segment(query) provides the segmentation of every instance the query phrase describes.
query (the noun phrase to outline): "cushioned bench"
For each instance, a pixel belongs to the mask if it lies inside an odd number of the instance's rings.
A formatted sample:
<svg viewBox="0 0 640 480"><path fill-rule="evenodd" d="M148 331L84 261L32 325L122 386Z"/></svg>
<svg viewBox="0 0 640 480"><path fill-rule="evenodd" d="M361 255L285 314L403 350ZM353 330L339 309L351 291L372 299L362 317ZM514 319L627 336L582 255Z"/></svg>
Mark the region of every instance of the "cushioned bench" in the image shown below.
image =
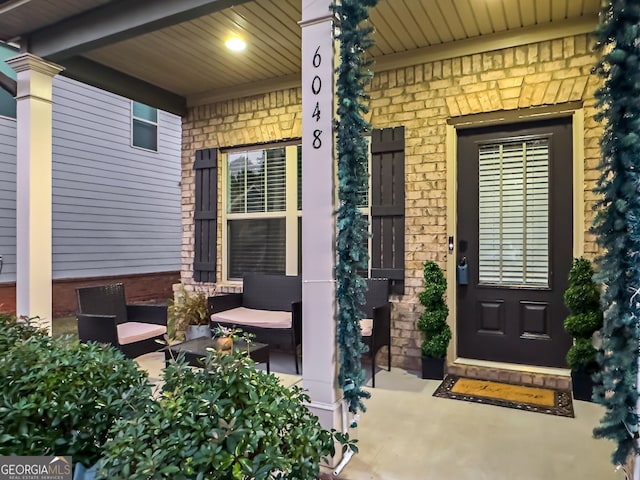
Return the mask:
<svg viewBox="0 0 640 480"><path fill-rule="evenodd" d="M224 326L236 327L255 335L256 342L278 345L283 348L290 349L294 352L296 373L299 373L297 349L301 343L302 315L301 301L302 295L302 285L300 276L294 276L259 274L247 274L243 279L243 293L218 295L207 299L211 316L211 327Z"/></svg>
<svg viewBox="0 0 640 480"><path fill-rule="evenodd" d="M91 341L110 344L122 351L128 358L134 358L145 353L158 350L163 347L155 340L162 339L167 332L167 307L151 305L126 305L124 285L119 283L111 285L77 288L78 311L77 316L79 339L83 342Z"/></svg>

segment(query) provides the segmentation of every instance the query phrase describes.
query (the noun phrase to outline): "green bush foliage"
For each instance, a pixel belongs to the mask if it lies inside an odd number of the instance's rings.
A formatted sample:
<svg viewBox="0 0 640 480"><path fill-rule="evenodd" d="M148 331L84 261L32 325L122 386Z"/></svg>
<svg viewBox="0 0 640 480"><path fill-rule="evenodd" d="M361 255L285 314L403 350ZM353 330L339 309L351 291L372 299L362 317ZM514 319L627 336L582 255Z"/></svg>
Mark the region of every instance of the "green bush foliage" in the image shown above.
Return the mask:
<svg viewBox="0 0 640 480"><path fill-rule="evenodd" d="M43 337L47 335L46 330L40 330L31 326L29 321L18 320L16 316L11 314L0 312L0 352L6 352L20 342L32 337Z"/></svg>
<svg viewBox="0 0 640 480"><path fill-rule="evenodd" d="M137 417L116 422L98 469L98 478L131 480L170 479L314 479L318 478L320 458L333 453L334 439L332 433L321 428L317 419L304 405L310 398L299 388L289 389L281 385L276 377L255 369L254 364L245 354L210 352L203 369L190 369L179 359L164 370L165 386L158 400L148 404Z"/></svg>
<svg viewBox="0 0 640 480"><path fill-rule="evenodd" d="M600 304L600 292L597 285L593 280L594 271L590 261L582 257L574 259L569 274L569 285L563 296L565 303L571 314L564 320L564 330L574 338L574 344L569 350L566 357L567 365L573 370L594 370L596 366L596 350L592 344L593 333L602 327L603 316Z"/></svg>
<svg viewBox="0 0 640 480"><path fill-rule="evenodd" d="M593 347L591 337L587 338L576 338L573 346L569 350L566 357L567 364L571 370L576 371L584 369L585 364L588 367L595 365L596 359L596 349Z"/></svg>
<svg viewBox="0 0 640 480"><path fill-rule="evenodd" d="M71 455L74 461L90 467L100 457L102 446L115 419L133 412L137 404L147 402L151 394L146 375L138 370L136 364L113 348L95 344L80 344L65 337L53 339L26 325L4 316L0 322L0 455Z"/></svg>
<svg viewBox="0 0 640 480"><path fill-rule="evenodd" d="M595 311L580 313L570 315L565 319L564 324L565 331L572 336L576 338L591 338L594 332L601 328L602 324L602 313L599 309Z"/></svg>
<svg viewBox="0 0 640 480"><path fill-rule="evenodd" d="M418 323L418 328L423 332L424 338L421 350L423 355L435 358L444 358L452 335L451 330L447 323L448 309L443 297L446 291L446 281L442 270L434 261L427 261L424 265L424 289L418 296L420 303L425 307L425 311L421 314Z"/></svg>

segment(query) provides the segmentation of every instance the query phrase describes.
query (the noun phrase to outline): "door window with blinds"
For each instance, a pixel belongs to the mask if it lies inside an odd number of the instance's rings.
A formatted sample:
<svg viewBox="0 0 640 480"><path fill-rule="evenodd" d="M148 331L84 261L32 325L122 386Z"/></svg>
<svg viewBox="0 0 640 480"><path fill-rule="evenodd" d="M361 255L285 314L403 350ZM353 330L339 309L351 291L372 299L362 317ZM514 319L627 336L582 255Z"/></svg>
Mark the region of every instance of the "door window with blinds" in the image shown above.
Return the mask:
<svg viewBox="0 0 640 480"><path fill-rule="evenodd" d="M298 146L292 145L227 152L226 157L226 206L225 210L226 242L226 278L230 280L240 280L245 273L254 272L273 274L284 274L287 270L287 222L298 221L297 166L291 169L292 164L298 163ZM288 195L292 195L293 203L288 200ZM293 175L287 175L288 166Z"/></svg>
<svg viewBox="0 0 640 480"><path fill-rule="evenodd" d="M487 285L544 288L549 286L549 138L519 138L479 145L479 283Z"/></svg>

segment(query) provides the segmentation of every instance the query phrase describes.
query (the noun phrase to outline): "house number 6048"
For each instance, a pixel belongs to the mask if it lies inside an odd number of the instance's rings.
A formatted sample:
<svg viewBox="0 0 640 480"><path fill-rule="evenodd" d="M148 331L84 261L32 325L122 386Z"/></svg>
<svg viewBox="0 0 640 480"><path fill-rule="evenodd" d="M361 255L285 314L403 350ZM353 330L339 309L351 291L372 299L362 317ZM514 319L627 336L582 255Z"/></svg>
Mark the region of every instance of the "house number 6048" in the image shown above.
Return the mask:
<svg viewBox="0 0 640 480"><path fill-rule="evenodd" d="M322 82L319 75L315 75L311 84L311 90L314 95L319 95L322 89ZM313 137L312 145L314 149L319 149L322 145L322 141L321 136L323 131L319 129L315 129L313 133L314 139ZM314 68L319 68L322 60L321 56L319 52L320 47L319 45L316 49L312 59L312 64ZM320 119L320 113L319 102L316 103L312 116L318 122Z"/></svg>

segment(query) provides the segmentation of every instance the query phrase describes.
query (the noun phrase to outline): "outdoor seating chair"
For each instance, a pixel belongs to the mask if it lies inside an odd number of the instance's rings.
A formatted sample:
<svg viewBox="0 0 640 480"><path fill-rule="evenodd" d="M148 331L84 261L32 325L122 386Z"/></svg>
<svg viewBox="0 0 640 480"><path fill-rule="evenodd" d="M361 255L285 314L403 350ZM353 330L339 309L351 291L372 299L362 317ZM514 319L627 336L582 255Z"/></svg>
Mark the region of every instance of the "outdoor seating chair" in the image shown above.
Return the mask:
<svg viewBox="0 0 640 480"><path fill-rule="evenodd" d="M363 343L368 346L369 350L366 355L368 355L371 363L372 385L375 389L376 357L377 353L382 347L387 346L387 363L389 372L391 366L390 327L389 281L385 278L374 278L365 280L369 289L365 292L365 303L362 307L365 317L361 322L362 337Z"/></svg>
<svg viewBox="0 0 640 480"><path fill-rule="evenodd" d="M83 342L94 342L110 344L117 348L130 358L161 349L163 347L155 340L162 339L167 332L167 307L152 305L126 305L124 284L118 283L110 285L86 287L76 289L78 306L77 318L79 339Z"/></svg>
<svg viewBox="0 0 640 480"><path fill-rule="evenodd" d="M211 325L212 329L218 326L237 327L254 335L257 342L275 345L293 351L296 375L299 373L298 348L301 344L302 314L302 285L300 276L272 275L267 274L252 273L244 276L243 281L243 292L213 296L208 298L209 311L211 315Z"/></svg>

